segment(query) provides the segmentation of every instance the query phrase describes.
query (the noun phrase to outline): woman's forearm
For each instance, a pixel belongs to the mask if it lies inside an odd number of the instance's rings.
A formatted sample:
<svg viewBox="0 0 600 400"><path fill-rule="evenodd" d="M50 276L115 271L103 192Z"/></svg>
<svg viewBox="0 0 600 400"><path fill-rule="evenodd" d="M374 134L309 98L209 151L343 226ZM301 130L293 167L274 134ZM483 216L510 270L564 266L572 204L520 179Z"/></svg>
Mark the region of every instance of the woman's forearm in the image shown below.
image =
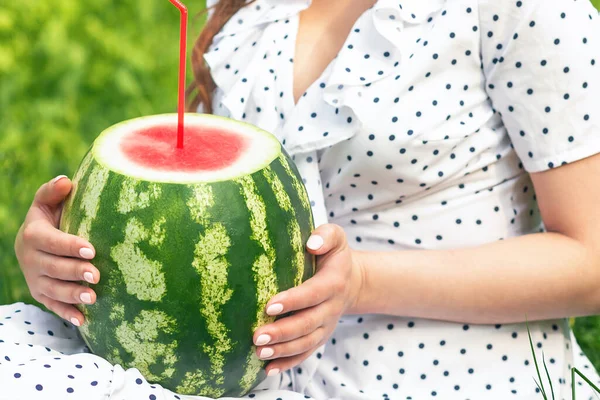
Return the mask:
<svg viewBox="0 0 600 400"><path fill-rule="evenodd" d="M363 270L363 285L353 313L375 313L436 319L477 324L523 322L526 318L536 320L595 314L600 313L600 255L589 247L564 235L553 233L539 233L460 250L445 250L390 252L357 252L356 257Z"/></svg>

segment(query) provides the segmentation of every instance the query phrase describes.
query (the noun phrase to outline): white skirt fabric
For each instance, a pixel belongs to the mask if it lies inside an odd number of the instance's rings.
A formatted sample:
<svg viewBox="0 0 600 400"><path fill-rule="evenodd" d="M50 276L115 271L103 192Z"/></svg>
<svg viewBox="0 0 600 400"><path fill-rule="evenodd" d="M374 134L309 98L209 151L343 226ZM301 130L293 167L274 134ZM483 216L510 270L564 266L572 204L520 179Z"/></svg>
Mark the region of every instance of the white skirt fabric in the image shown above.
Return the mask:
<svg viewBox="0 0 600 400"><path fill-rule="evenodd" d="M89 353L86 345L74 326L52 314L31 305L17 303L9 305L0 306L0 400L32 400L36 399L59 400L164 400L183 399L205 400L205 397L179 395L161 387L147 382L137 369L124 370L121 366L111 364L102 358ZM267 387L292 387L288 373L268 380L247 397L262 400L291 399L300 399L305 397L286 390L266 390Z"/></svg>
<svg viewBox="0 0 600 400"><path fill-rule="evenodd" d="M453 348L451 334L443 343L437 342L440 334L435 321L414 320L406 322L406 329L412 329L418 323L423 331L432 330L431 337L423 336L418 343L405 343L391 333L402 329L399 318L383 316L345 317L322 355L317 353L318 367L309 378L301 366L290 372L267 380L246 397L261 400L339 399L372 399L377 398L417 400L433 398L473 400L486 399L542 399L541 393L536 393L533 377L537 378L530 353L526 355L529 343L522 331L508 333L511 338L516 334L511 352L511 358L523 350L523 369L515 368L515 364L507 362L511 368L493 370L503 362L496 359L503 349L486 348L485 337L476 332L468 348L473 349L482 344L486 349L478 352L478 361L469 367L460 360L461 355L447 354L439 348ZM127 400L206 399L201 397L179 395L161 387L147 382L137 369L126 370L88 352L85 344L74 327L61 319L34 306L18 303L0 307L0 400L71 399L96 400ZM595 383L599 383L598 376L581 351L565 322L558 327L561 336L565 335L564 360L545 354L557 399L571 399L569 373L556 375L557 370L570 366L571 362ZM549 321L531 324L534 347L545 345L552 335L544 334L546 330L552 331L556 322ZM581 379L577 378L577 400L585 400L597 398ZM516 393L494 391L497 381L509 380ZM515 326L490 326L470 327L466 330L486 329L511 331ZM353 360L354 351L375 357L366 360ZM343 336L349 332L357 332L356 326L365 331L363 335ZM489 383L485 385L471 385L470 382L481 382L482 373ZM433 351L439 355L435 361L428 360ZM459 325L463 338L466 325ZM549 386L544 377L546 388L550 399ZM388 374L396 374L396 383L389 383L395 379ZM409 359L408 364L402 364L402 359ZM295 392L300 386L304 387L300 393ZM485 364L491 364L493 368L484 368ZM447 324L444 333L449 333ZM538 355L541 364L541 351Z"/></svg>

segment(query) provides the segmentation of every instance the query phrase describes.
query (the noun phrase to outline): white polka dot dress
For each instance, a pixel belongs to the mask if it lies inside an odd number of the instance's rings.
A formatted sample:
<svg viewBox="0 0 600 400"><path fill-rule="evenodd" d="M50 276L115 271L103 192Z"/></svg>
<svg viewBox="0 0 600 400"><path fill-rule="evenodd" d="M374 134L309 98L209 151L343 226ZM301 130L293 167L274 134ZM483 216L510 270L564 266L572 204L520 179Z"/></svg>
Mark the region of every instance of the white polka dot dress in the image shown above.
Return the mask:
<svg viewBox="0 0 600 400"><path fill-rule="evenodd" d="M251 123L276 134L294 159L308 189L317 223L336 223L343 227L353 248L370 251L459 248L478 245L544 230L529 173L555 168L600 152L600 66L600 16L587 0L380 0L359 18L339 54L295 105L292 93L293 60L299 12L311 4L306 0L257 0L236 14L217 36L206 58L216 83L215 113ZM308 360L283 378L272 379L250 396L261 400L352 399L542 399L533 379L536 375L525 324L475 325L380 315L344 316L330 340ZM0 380L28 399L36 399L38 384L66 395L68 386L88 399L102 398L121 399L175 398L173 393L148 385L136 370L124 371L83 352L82 341L63 339L75 331L63 326L60 341L43 333L48 325L61 327L56 320L29 310L43 338L29 336L23 322L15 320L16 305L0 312ZM530 323L532 338L539 360L543 350L557 399L570 399L570 368L577 365L594 383L600 380L573 337L566 319ZM595 398L587 385L577 385L577 399ZM73 354L44 370L44 364L61 354ZM84 366L86 373L77 370L74 363ZM90 385L95 380L104 392Z"/></svg>

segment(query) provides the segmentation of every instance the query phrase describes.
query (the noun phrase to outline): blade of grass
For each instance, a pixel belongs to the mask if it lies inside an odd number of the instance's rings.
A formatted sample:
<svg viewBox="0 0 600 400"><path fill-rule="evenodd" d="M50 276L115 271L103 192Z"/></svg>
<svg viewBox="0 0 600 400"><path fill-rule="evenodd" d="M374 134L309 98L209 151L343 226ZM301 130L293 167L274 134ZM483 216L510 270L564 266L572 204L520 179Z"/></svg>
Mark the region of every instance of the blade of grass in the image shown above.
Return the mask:
<svg viewBox="0 0 600 400"><path fill-rule="evenodd" d="M540 385L535 378L532 378L536 384L537 387L542 394L542 395L544 399L545 400L547 400L547 398L542 387Z"/></svg>
<svg viewBox="0 0 600 400"><path fill-rule="evenodd" d="M538 365L532 340L527 317L526 318L526 323L528 334L531 349L534 361L535 366L540 384L539 383L538 387L542 393L544 400L548 400L544 389L542 380Z"/></svg>
<svg viewBox="0 0 600 400"><path fill-rule="evenodd" d="M571 370L571 375L572 393L572 400L576 400L575 385L575 372L576 368L573 367Z"/></svg>
<svg viewBox="0 0 600 400"><path fill-rule="evenodd" d="M600 389L595 385L584 375L576 368L574 366L571 370L572 382L572 390L573 400L575 400L575 373L576 373L587 383L594 389L596 393L600 393Z"/></svg>
<svg viewBox="0 0 600 400"><path fill-rule="evenodd" d="M554 394L553 387L551 379L549 372L547 368L547 365L545 361L545 356L543 350L542 352L543 364L550 387L552 396L552 399L555 400L555 396Z"/></svg>

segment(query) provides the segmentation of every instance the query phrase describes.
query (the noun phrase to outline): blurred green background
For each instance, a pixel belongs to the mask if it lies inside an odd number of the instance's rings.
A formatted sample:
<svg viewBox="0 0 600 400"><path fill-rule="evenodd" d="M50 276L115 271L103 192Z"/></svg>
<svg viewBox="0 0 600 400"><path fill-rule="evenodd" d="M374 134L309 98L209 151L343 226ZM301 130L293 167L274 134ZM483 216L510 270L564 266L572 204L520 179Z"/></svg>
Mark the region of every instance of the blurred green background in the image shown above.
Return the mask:
<svg viewBox="0 0 600 400"><path fill-rule="evenodd" d="M22 301L32 302L14 256L13 241L36 190L42 183L60 174L72 175L86 149L103 129L119 121L145 115L175 111L177 102L178 12L167 0L96 0L84 2L76 0L0 0L0 304ZM574 329L580 343L597 368L600 369L600 317L577 318ZM189 43L190 48L204 21L200 18L190 18ZM204 0L187 0L190 16L198 14L204 7ZM600 0L592 0L599 9Z"/></svg>
<svg viewBox="0 0 600 400"><path fill-rule="evenodd" d="M14 238L38 187L56 175L64 174L72 176L83 154L102 130L119 121L145 115L176 111L177 101L179 34L179 11L167 0L136 1L132 0L96 0L90 1L68 0L0 0L0 305L29 298L13 249ZM204 9L204 0L186 0L190 16L189 49L199 33L203 20L193 17ZM188 63L189 82L191 67Z"/></svg>

